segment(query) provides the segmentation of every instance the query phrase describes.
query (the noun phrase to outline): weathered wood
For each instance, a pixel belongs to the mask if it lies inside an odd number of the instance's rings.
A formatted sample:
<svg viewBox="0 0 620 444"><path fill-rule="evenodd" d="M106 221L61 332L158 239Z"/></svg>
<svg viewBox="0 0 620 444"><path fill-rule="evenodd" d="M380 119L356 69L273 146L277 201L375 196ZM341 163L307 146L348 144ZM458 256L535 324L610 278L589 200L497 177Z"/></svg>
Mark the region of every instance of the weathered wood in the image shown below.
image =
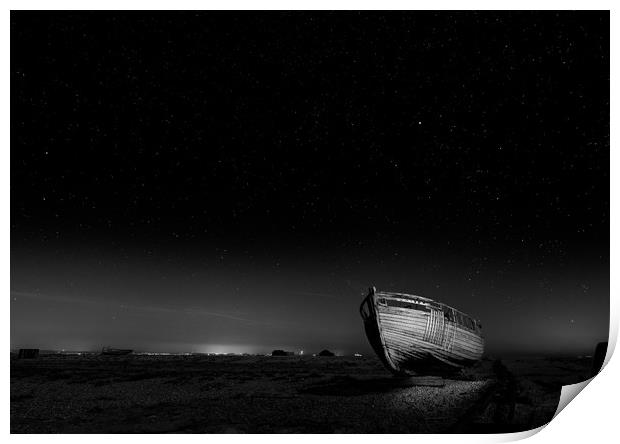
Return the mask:
<svg viewBox="0 0 620 444"><path fill-rule="evenodd" d="M438 373L442 367L457 369L475 362L481 358L484 350L484 342L480 322L453 308L427 298L400 293L378 292L373 288L360 307L360 311L364 320L366 332L372 346L388 369L397 374Z"/></svg>

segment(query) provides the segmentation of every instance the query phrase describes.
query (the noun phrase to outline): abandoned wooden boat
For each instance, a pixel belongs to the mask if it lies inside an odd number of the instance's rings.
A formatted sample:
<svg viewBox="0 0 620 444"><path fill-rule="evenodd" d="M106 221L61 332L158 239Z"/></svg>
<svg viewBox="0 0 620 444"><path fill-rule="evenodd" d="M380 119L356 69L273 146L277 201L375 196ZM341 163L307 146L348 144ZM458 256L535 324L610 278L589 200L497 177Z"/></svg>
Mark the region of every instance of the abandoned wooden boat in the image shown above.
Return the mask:
<svg viewBox="0 0 620 444"><path fill-rule="evenodd" d="M439 302L423 297L401 293L377 292L373 286L359 308L364 322L366 334L372 347L386 367L396 375L439 374L454 371L474 363L482 357L484 346L481 323L456 309Z"/></svg>

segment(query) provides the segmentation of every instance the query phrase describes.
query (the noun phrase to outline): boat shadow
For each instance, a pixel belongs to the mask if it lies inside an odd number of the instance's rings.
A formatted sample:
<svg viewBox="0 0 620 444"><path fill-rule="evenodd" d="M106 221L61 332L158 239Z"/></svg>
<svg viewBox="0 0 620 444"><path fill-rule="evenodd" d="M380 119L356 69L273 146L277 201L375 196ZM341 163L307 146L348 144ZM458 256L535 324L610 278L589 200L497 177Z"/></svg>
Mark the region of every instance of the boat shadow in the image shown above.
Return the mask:
<svg viewBox="0 0 620 444"><path fill-rule="evenodd" d="M417 386L436 387L443 387L445 384L443 378L431 376L401 378L392 376L367 378L347 376L335 376L328 379L299 390L300 393L306 394L326 396L361 396L369 394L388 393L398 391Z"/></svg>

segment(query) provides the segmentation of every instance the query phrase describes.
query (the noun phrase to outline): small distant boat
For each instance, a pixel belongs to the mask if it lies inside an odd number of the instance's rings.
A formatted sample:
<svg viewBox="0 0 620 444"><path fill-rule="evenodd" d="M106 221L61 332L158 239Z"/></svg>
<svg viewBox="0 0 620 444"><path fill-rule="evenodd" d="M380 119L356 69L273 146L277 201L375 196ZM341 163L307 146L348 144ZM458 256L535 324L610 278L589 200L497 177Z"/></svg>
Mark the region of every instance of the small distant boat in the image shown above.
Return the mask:
<svg viewBox="0 0 620 444"><path fill-rule="evenodd" d="M475 363L481 358L484 350L484 341L481 322L447 305L427 298L408 294L388 292L378 292L372 286L360 307L360 313L364 321L366 334L372 347L385 366L396 375L439 374L451 372Z"/></svg>
<svg viewBox="0 0 620 444"><path fill-rule="evenodd" d="M102 355L106 355L119 356L131 354L134 351L131 349L119 349L107 347L103 347L101 353Z"/></svg>

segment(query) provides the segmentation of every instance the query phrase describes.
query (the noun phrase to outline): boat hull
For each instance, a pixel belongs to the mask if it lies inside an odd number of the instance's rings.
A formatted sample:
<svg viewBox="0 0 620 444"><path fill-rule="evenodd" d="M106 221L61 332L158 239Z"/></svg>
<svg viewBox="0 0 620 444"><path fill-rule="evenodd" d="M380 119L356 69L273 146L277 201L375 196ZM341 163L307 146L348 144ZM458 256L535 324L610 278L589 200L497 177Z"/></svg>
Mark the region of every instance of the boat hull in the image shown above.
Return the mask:
<svg viewBox="0 0 620 444"><path fill-rule="evenodd" d="M479 322L453 308L426 298L398 293L377 292L372 290L362 304L360 310L364 321L365 331L371 345L383 363L389 370L398 375L437 374L455 372L478 361L482 356L484 349L484 341L481 327Z"/></svg>

